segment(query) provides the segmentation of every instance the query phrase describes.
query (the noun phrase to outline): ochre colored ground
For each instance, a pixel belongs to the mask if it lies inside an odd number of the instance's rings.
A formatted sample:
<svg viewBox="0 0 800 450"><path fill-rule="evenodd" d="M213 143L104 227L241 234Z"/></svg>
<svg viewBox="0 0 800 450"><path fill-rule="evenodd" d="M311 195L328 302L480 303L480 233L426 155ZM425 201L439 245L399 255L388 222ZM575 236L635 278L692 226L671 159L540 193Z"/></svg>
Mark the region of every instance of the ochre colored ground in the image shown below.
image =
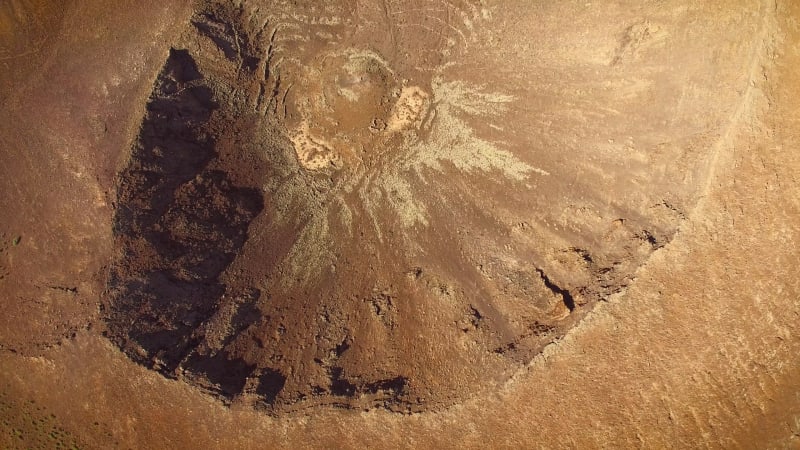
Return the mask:
<svg viewBox="0 0 800 450"><path fill-rule="evenodd" d="M127 167L149 97L172 47L181 44L201 53L207 44L187 42L187 28L196 6L174 2L83 2L54 7L43 2L10 1L0 7L0 273L0 447L78 448L556 448L629 447L800 448L800 241L800 113L795 100L800 93L800 6L791 1L705 1L670 1L599 3L485 2L490 18L469 51L453 44L461 73L445 73L525 101L511 103L497 129L435 107L455 125L469 123L477 146L497 157L500 144L527 165L551 174L535 201L501 184L481 181L476 209L488 211L472 230L495 227L498 236L468 240L470 255L516 258L520 247L544 261L549 249L512 233L530 229L537 236L563 236L535 218L563 213L561 226L578 230L564 241L595 242L593 233L610 237L568 208L580 199L618 207L624 214L645 210L653 195L667 192L683 201L674 231L665 232L664 244L632 260L627 286L597 301L540 352L512 363L484 359L481 371L467 371L452 354L435 350L439 321L422 330L419 342L433 343L423 357L402 347L393 355L434 380L440 406L408 415L380 407L364 410L322 405L271 415L243 400L228 404L193 385L133 362L104 332L114 331L101 308L109 305L107 273L118 260L119 240L112 232L120 175ZM422 78L415 68L442 63L424 52L424 34L392 27L381 34L370 29L393 4L342 2L363 20L362 35L386 38L374 44L395 70ZM470 192L455 174L482 171L434 145L426 147L448 161L446 182L411 195L422 200L432 192ZM406 201L381 210L387 224L396 210L399 236L418 236L403 226L403 211L443 228L442 204L428 203L416 210ZM356 248L346 251L354 274L368 274ZM437 252L431 260L460 264L463 253ZM535 202L538 209L507 212L505 202ZM541 267L568 287L576 282L546 263ZM597 254L612 254L617 241L597 239ZM341 325L358 331L362 318L356 313ZM599 208L603 226L614 226L609 208ZM482 97L476 108L490 108L500 97ZM513 164L492 167L513 180ZM486 384L475 374L485 372L501 381ZM418 9L440 9L434 1L414 3ZM355 276L337 282L350 290ZM641 223L661 223L642 212ZM388 251L371 242L369 251ZM566 173L580 174L567 184ZM251 270L250 277L271 275Z"/></svg>

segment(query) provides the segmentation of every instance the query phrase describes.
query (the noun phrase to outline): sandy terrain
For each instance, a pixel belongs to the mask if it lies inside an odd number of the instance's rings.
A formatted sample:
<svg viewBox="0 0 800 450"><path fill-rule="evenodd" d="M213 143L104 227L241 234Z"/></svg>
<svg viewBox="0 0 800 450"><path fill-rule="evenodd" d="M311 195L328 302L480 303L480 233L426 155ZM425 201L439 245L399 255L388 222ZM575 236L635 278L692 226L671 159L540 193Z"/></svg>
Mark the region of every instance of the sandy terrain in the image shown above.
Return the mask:
<svg viewBox="0 0 800 450"><path fill-rule="evenodd" d="M800 255L799 129L800 6L789 0L560 2L519 1L121 2L112 9L94 0L54 6L46 2L13 0L0 6L0 262L0 446L12 448L399 448L661 447L800 448Z"/></svg>

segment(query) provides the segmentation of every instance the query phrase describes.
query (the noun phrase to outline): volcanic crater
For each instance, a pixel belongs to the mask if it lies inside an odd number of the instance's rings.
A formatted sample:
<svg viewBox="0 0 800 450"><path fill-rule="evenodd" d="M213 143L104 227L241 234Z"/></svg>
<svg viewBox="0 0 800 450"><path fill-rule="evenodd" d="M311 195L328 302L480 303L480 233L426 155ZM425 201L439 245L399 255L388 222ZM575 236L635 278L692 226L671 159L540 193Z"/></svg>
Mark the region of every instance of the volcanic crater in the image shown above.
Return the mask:
<svg viewBox="0 0 800 450"><path fill-rule="evenodd" d="M697 196L698 183L679 183L680 175L703 179L704 158L681 150L701 138L690 130L667 143L625 122L597 121L596 130L626 135L622 143L609 138L607 147L581 148L580 136L570 144L547 132L542 120L529 121L533 88L516 77L498 84L489 73L481 83L470 81L466 46L490 45L479 24L492 18L477 2L450 2L436 20L448 22L448 34L424 32L426 16L403 15L400 24L421 29L413 43L364 39L381 27L353 27L347 2L321 6L327 21L298 16L289 1L262 8L231 2L200 3L187 31L169 52L149 96L136 139L118 173L113 229L115 249L103 309L107 336L135 362L214 394L227 403L249 405L275 415L324 406L412 413L447 407L506 382L546 346L564 336L601 301L623 291L652 253L669 243ZM634 147L653 149L650 162L625 169L629 175L611 180L602 173L618 171L622 152L635 153ZM623 31L618 49L609 55L609 66L624 65L629 38ZM565 130L574 118L563 116Z"/></svg>

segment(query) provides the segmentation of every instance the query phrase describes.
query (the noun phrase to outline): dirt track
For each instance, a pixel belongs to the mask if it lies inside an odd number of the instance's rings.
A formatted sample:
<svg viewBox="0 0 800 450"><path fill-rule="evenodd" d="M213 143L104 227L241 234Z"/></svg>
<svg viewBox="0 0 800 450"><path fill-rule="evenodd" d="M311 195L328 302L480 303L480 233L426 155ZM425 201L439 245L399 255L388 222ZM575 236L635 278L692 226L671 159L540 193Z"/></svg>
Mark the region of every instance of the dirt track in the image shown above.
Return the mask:
<svg viewBox="0 0 800 450"><path fill-rule="evenodd" d="M799 296L797 138L798 7L788 2L621 2L610 4L515 2L330 3L321 8L276 3L269 8L143 3L121 5L112 12L88 3L55 10L14 1L0 9L3 106L0 110L2 245L0 256L2 412L7 446L68 441L89 447L365 447L531 447L641 446L790 447L800 444Z"/></svg>

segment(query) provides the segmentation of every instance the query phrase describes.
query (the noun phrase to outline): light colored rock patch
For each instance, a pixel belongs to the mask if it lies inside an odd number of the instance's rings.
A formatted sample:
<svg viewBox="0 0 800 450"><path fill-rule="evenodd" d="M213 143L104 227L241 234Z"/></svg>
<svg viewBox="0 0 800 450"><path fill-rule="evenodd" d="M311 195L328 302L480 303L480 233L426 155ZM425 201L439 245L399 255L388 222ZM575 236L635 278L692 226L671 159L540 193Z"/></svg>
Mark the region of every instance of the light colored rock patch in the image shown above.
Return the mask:
<svg viewBox="0 0 800 450"><path fill-rule="evenodd" d="M387 124L386 132L397 132L412 129L419 129L423 118L430 106L430 97L428 93L416 86L410 86L402 89L399 97L393 108Z"/></svg>
<svg viewBox="0 0 800 450"><path fill-rule="evenodd" d="M310 129L308 122L303 121L300 127L292 132L289 137L294 147L299 162L305 169L312 170L319 170L325 168L341 168L341 157L338 152L334 151L333 147L324 140L312 135Z"/></svg>

